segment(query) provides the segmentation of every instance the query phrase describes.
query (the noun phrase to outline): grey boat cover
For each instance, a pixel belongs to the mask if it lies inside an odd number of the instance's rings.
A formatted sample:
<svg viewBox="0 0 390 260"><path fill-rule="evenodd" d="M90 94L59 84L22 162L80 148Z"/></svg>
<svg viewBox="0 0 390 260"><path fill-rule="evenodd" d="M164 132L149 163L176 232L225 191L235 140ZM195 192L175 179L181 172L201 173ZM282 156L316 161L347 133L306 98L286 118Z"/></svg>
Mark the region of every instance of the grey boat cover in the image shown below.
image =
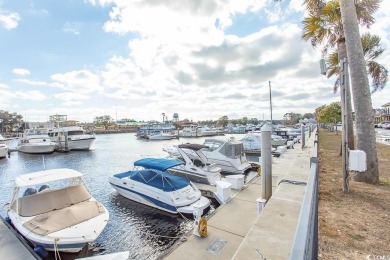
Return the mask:
<svg viewBox="0 0 390 260"><path fill-rule="evenodd" d="M36 234L43 235L49 234L72 226L73 226L104 213L105 213L105 208L99 203L95 201L88 201L91 197L90 193L85 188L83 185L74 185L62 189L52 190L46 190L32 195L21 197L18 200L19 215L25 217L36 216L22 225Z"/></svg>
<svg viewBox="0 0 390 260"><path fill-rule="evenodd" d="M46 235L78 224L93 218L105 212L105 208L99 203L95 201L85 201L72 206L68 207L58 210L42 214L35 217L22 225L28 229L32 232L39 235Z"/></svg>

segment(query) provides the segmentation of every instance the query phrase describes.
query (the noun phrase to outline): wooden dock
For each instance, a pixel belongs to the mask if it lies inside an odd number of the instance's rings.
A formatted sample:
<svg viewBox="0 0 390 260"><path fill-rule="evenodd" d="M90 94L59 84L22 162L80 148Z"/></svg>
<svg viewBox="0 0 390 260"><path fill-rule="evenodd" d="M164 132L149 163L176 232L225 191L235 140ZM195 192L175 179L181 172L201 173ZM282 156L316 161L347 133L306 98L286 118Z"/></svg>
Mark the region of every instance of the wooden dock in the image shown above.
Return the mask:
<svg viewBox="0 0 390 260"><path fill-rule="evenodd" d="M19 234L6 222L2 216L0 216L0 259L24 260L30 260L41 259L27 244Z"/></svg>

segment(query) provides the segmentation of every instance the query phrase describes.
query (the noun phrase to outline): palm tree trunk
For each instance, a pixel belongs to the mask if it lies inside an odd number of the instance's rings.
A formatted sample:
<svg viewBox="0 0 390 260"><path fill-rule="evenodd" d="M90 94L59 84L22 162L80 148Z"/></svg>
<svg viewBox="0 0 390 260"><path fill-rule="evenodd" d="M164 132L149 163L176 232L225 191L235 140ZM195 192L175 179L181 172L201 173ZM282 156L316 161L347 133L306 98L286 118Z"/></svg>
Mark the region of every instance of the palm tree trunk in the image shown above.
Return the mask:
<svg viewBox="0 0 390 260"><path fill-rule="evenodd" d="M378 161L377 156L372 104L371 99L371 94L369 88L368 79L360 36L354 0L340 0L340 6L344 31L345 35L347 51L350 67L350 73L352 84L353 97L354 103L356 127L357 145L357 149L365 151L367 158L367 171L359 173L354 176L354 180L357 181L371 183L378 183L379 181Z"/></svg>

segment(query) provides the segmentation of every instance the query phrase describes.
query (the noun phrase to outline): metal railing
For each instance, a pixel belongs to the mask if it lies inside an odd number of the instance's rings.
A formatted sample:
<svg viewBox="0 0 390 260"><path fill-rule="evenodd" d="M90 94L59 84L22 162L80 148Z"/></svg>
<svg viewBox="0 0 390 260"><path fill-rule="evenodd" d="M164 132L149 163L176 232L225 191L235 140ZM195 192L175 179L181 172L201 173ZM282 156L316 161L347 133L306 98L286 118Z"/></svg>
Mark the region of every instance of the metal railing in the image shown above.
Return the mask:
<svg viewBox="0 0 390 260"><path fill-rule="evenodd" d="M291 260L318 259L318 175L319 171L318 148L318 127L317 130L314 143L314 157L310 158L310 174L300 214L291 249L290 248L289 259Z"/></svg>

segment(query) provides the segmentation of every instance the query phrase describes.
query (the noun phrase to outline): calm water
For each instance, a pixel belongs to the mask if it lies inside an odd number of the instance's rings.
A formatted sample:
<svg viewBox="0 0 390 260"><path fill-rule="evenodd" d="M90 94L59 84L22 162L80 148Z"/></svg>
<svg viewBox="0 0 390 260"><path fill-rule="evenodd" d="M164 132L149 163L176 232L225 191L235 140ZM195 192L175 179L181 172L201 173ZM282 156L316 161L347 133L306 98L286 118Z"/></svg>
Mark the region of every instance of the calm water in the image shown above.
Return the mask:
<svg viewBox="0 0 390 260"><path fill-rule="evenodd" d="M134 133L122 134L98 135L91 151L72 151L68 153L55 153L43 156L12 152L10 158L0 159L0 181L2 185L0 197L0 213L4 218L7 212L2 206L11 200L14 178L19 175L42 170L44 161L47 169L62 168L70 168L83 173L85 182L95 198L105 205L110 214L109 222L104 230L97 240L79 254L61 254L62 259L73 259L77 257L105 254L124 251L130 251L130 259L156 259L160 257L184 234L192 229L192 222L186 221L181 217L166 213L131 201L120 196L108 183L108 177L116 173L133 169L133 162L144 157L164 157L168 155L161 149L176 144L189 142L194 143L203 143L204 138L190 139L181 138L177 140L157 141L147 141L137 140ZM231 136L222 136L217 138L226 140ZM54 254L49 257L54 259Z"/></svg>

